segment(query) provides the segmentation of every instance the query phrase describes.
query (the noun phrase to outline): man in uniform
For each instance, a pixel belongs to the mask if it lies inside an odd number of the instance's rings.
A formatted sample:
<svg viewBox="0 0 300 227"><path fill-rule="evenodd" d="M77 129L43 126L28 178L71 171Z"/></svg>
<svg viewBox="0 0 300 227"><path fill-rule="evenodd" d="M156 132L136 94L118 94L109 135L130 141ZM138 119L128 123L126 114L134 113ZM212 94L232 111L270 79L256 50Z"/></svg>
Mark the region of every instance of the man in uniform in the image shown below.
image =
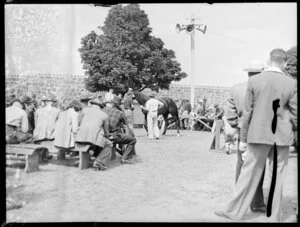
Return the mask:
<svg viewBox="0 0 300 227"><path fill-rule="evenodd" d="M145 107L143 106L141 106L141 108L147 111L147 119L148 137L150 139L154 139L155 136L155 139L159 139L158 117L157 114L158 108L162 107L164 104L158 100L154 98L156 94L152 93L150 95L150 99L146 102Z"/></svg>

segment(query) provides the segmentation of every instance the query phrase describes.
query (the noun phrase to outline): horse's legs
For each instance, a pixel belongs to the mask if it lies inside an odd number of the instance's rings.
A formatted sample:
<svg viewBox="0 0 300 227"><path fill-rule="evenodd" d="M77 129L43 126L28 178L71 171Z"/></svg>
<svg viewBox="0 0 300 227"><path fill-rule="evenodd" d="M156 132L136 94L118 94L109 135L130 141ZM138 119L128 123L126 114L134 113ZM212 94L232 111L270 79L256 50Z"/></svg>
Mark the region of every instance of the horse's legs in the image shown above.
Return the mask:
<svg viewBox="0 0 300 227"><path fill-rule="evenodd" d="M162 135L165 135L167 130L168 124L168 114L164 114L163 117L165 122L163 130Z"/></svg>
<svg viewBox="0 0 300 227"><path fill-rule="evenodd" d="M177 113L173 115L174 121L176 122L177 130L177 136L181 135L180 134L180 130L179 132L180 127L180 123L178 115L178 113Z"/></svg>
<svg viewBox="0 0 300 227"><path fill-rule="evenodd" d="M144 120L144 127L148 135L147 119L147 114L144 114L145 119Z"/></svg>

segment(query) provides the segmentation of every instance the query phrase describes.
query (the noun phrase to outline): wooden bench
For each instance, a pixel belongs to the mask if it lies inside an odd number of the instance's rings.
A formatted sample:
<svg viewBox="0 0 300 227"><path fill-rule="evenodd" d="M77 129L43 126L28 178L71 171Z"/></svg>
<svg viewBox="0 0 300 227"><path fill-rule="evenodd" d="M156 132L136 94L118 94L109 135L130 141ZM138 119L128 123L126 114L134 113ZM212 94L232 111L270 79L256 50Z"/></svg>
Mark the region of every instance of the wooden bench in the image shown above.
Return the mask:
<svg viewBox="0 0 300 227"><path fill-rule="evenodd" d="M76 144L75 146L75 150L79 152L79 169L86 169L88 168L88 164L90 156L89 151L91 145L87 144Z"/></svg>
<svg viewBox="0 0 300 227"><path fill-rule="evenodd" d="M25 161L26 163L25 168L25 172L27 173L32 172L38 170L38 164L43 162L42 157L42 152L46 149L48 150L45 146L33 144L6 144L6 154L23 155L25 155Z"/></svg>

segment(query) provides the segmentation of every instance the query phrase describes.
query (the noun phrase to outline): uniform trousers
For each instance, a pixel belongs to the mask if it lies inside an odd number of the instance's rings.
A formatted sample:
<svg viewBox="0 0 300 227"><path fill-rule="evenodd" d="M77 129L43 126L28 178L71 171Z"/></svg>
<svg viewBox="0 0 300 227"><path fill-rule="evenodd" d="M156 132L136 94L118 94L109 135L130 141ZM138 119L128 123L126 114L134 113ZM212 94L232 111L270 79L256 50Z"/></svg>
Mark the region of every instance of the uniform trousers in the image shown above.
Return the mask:
<svg viewBox="0 0 300 227"><path fill-rule="evenodd" d="M269 166L272 167L273 153L273 145L259 144L253 144L249 143L248 145L247 156L241 168L241 172L237 182L236 183L232 198L226 204L225 208L223 212L226 216L234 220L244 220L249 208L262 176L268 156L269 156ZM282 201L282 191L287 168L289 153L289 146L277 146L277 171L276 184L273 198L272 209L272 214L270 217L270 221L280 221Z"/></svg>
<svg viewBox="0 0 300 227"><path fill-rule="evenodd" d="M149 139L153 139L155 136L155 138L159 138L159 134L158 121L157 112L155 111L151 112L150 110L147 114L147 121L148 133L148 137Z"/></svg>

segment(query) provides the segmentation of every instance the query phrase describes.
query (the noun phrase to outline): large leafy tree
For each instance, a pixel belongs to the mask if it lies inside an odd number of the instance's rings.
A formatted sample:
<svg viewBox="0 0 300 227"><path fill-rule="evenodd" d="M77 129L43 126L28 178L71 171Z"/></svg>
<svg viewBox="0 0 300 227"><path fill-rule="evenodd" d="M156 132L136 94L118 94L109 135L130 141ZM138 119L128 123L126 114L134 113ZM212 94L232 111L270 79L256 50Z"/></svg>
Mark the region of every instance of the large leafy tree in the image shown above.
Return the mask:
<svg viewBox="0 0 300 227"><path fill-rule="evenodd" d="M288 57L287 65L286 69L285 69L288 74L294 78L297 79L297 46L295 46L291 48L287 51Z"/></svg>
<svg viewBox="0 0 300 227"><path fill-rule="evenodd" d="M151 35L152 30L149 26L149 21L147 15L143 10L141 10L138 4L130 4L125 6L119 5L113 6L109 11L108 15L105 20L104 26L100 27L104 34L98 35L93 31L83 38L81 42L82 46L79 50L85 72L88 77L85 81L86 88L91 92L107 90L112 87L118 92L125 92L130 86L134 89L140 89L149 88L154 90L163 89L168 89L172 81L178 81L187 76L187 74L181 71L180 65L175 59L175 54L173 50L166 49L162 40Z"/></svg>

